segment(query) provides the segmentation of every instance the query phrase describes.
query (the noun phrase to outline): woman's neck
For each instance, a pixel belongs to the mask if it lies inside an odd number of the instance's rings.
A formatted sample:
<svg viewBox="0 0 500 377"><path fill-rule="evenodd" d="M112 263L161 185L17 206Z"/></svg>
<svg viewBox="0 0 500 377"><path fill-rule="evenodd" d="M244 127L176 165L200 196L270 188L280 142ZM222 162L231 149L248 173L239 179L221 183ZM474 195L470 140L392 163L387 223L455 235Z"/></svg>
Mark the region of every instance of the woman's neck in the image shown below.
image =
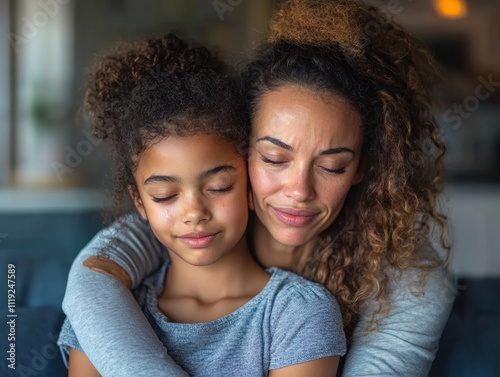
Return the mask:
<svg viewBox="0 0 500 377"><path fill-rule="evenodd" d="M288 270L291 270L304 264L310 254L312 253L316 240L314 239L303 245L296 246L283 244L277 241L269 232L256 216L254 216L252 225L253 233L249 233L249 237L253 237L253 250L254 254L263 267L269 267L273 266Z"/></svg>

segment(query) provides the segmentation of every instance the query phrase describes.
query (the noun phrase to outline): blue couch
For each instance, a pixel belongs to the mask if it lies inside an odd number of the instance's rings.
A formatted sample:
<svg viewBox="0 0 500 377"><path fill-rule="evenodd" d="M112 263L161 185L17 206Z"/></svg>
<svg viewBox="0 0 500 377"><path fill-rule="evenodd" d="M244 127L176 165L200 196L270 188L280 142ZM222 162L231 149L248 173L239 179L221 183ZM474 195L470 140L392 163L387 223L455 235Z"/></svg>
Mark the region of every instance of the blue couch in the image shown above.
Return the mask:
<svg viewBox="0 0 500 377"><path fill-rule="evenodd" d="M67 376L67 370L63 363L56 341L64 316L61 306L69 269L76 254L102 226L101 214L96 211L82 211L80 212L36 213L0 213L0 280L5 284L0 293L0 302L4 303L0 308L1 322L0 349L3 356L0 365L0 376L21 376L52 377ZM7 294L8 294L7 277L9 263L15 266L15 317L8 317ZM15 319L15 369L8 368L10 363L3 355L9 355L11 343L8 338L11 326L6 322Z"/></svg>
<svg viewBox="0 0 500 377"><path fill-rule="evenodd" d="M16 266L16 343L16 370L10 369L5 356L0 364L0 376L22 376L51 377L66 376L67 372L55 342L64 317L60 308L64 292L68 270L75 255L102 226L100 215L96 212L32 215L0 214L0 233L7 234L0 245L0 281L7 282L7 266L10 262ZM431 377L463 376L500 377L500 279L458 279L459 293L441 340L439 350L430 374ZM7 305L3 304L0 310L3 320L0 348L3 355L8 354L10 342L6 339L9 331ZM0 295L0 301L7 304L7 286ZM27 228L30 232L29 239L24 236Z"/></svg>

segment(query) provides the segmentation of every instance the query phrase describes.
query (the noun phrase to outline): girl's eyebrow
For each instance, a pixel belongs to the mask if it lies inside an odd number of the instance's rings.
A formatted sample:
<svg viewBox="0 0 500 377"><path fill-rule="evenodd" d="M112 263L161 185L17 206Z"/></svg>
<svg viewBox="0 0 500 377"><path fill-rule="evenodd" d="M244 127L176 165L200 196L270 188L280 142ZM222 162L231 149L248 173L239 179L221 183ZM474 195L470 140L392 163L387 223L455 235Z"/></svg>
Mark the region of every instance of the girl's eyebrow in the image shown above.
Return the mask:
<svg viewBox="0 0 500 377"><path fill-rule="evenodd" d="M144 181L143 185L145 186L145 185L157 183L180 183L182 180L178 177L173 176L157 175L152 175Z"/></svg>
<svg viewBox="0 0 500 377"><path fill-rule="evenodd" d="M259 138L256 142L256 143L262 141L267 141L279 147L293 152L294 148L291 146L276 138L268 136L261 138ZM349 153L355 154L355 153L352 149L345 147L340 147L336 148L331 148L320 152L320 155L327 155L344 153L348 152Z"/></svg>
<svg viewBox="0 0 500 377"><path fill-rule="evenodd" d="M152 175L144 181L143 185L146 185L156 183L182 183L182 179L180 177L163 175ZM233 166L229 165L221 165L201 173L198 176L199 179L204 179L222 172L230 171L234 171L237 169Z"/></svg>
<svg viewBox="0 0 500 377"><path fill-rule="evenodd" d="M204 172L199 175L199 178L203 179L204 178L215 175L222 172L233 171L237 170L236 169L234 166L228 165L223 165L219 166Z"/></svg>

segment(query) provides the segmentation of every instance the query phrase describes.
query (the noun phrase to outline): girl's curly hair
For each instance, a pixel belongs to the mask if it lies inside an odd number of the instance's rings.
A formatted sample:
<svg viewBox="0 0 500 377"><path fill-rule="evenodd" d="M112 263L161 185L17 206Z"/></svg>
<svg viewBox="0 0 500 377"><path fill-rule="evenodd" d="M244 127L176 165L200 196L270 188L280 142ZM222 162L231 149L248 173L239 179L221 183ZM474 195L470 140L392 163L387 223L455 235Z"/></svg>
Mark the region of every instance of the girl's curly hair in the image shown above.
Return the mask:
<svg viewBox="0 0 500 377"><path fill-rule="evenodd" d="M223 63L206 48L189 44L174 34L170 33L156 38L149 38L136 43L120 44L108 55L99 60L89 81L84 102L84 108L90 116L94 126L94 134L101 139L109 139L115 164L114 185L114 200L116 215L127 209L123 204L129 187L136 187L133 174L141 152L157 139L173 135L186 136L198 133L205 133L215 135L234 143L241 151L246 150L245 145L248 138L248 131L238 110L239 105L238 80L236 75Z"/></svg>
<svg viewBox="0 0 500 377"><path fill-rule="evenodd" d="M369 330L376 330L382 318L390 311L387 267L391 266L400 271L414 267L421 273L411 288L415 295L422 294L426 278L434 269L447 261L450 248L445 237L446 216L438 212L436 205L437 197L442 189L442 161L446 146L438 137L438 126L432 114L432 90L440 78L438 66L427 50L404 29L386 17L380 10L349 0L289 0L282 5L271 22L269 41L243 72L247 122L251 121L262 95L282 85L292 84L330 93L348 100L359 112L362 118L364 140L363 151L366 167L363 181L351 188L342 211L329 228L321 234L316 248L304 265L297 266L296 272L325 285L338 299L348 335L354 327L364 302L372 297L380 304L372 318ZM421 259L422 248L429 246L432 228L435 224L441 230L440 243L446 251L446 258L424 263Z"/></svg>

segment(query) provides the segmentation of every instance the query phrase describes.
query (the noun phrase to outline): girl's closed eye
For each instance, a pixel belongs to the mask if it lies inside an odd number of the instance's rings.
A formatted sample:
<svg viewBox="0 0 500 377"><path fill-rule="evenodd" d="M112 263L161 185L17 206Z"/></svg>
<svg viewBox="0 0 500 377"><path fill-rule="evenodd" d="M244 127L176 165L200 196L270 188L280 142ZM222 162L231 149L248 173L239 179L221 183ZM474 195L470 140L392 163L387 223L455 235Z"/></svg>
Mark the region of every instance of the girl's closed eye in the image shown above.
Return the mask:
<svg viewBox="0 0 500 377"><path fill-rule="evenodd" d="M175 195L157 196L152 196L152 200L157 203L162 203L170 201L174 199L177 195L178 194L173 194Z"/></svg>
<svg viewBox="0 0 500 377"><path fill-rule="evenodd" d="M213 188L206 190L213 193L223 193L231 191L233 187L233 185L228 186L223 188Z"/></svg>
<svg viewBox="0 0 500 377"><path fill-rule="evenodd" d="M171 201L176 198L178 194L174 194L172 195L164 195L152 196L152 200L157 203L163 203ZM233 185L231 185L226 187L220 188L215 188L207 189L208 192L217 194L220 193L225 193L230 191L233 189Z"/></svg>

